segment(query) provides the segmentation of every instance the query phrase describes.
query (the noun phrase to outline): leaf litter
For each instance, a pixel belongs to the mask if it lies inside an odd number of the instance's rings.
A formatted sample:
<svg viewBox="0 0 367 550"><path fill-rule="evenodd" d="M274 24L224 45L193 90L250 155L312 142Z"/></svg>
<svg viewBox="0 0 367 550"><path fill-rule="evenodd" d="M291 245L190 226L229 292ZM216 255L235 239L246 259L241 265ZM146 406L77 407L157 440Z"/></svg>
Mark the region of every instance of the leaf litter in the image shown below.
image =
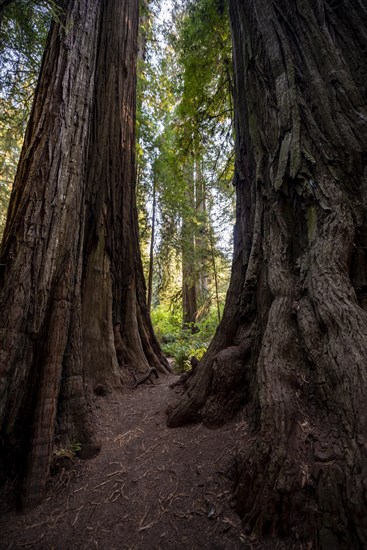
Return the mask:
<svg viewBox="0 0 367 550"><path fill-rule="evenodd" d="M188 549L249 549L255 546L246 537L238 517L231 507L232 488L229 476L222 473L228 471L238 440L235 424L212 430L200 424L171 429L165 426L165 408L174 395L169 386L178 377L167 375L159 378L152 393L148 385L104 397L96 397L96 418L102 445L101 453L92 460L75 462L70 470L58 473L51 481L46 499L34 510L20 513L6 506L7 494L1 494L0 548L33 548L37 550L88 549L126 549L151 550L161 548L165 550Z"/></svg>

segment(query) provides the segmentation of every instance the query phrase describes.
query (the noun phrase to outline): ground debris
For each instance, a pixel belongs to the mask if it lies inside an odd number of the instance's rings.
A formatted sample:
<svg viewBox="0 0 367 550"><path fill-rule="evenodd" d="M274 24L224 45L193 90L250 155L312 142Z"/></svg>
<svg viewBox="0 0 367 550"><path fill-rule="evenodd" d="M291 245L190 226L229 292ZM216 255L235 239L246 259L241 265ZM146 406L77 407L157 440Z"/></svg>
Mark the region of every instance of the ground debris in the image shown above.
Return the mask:
<svg viewBox="0 0 367 550"><path fill-rule="evenodd" d="M169 384L178 377L170 375L160 377L155 386L143 386L123 394L111 394L98 399L97 420L102 441L102 450L96 458L88 461L76 461L70 469L53 477L47 497L39 507L21 516L2 502L1 509L5 511L0 520L1 548L26 548L62 550L66 548L81 549L99 548L149 550L153 548L171 550L176 548L205 549L220 548L224 550L250 549L251 545L244 541L239 519L230 507L231 489L229 475L222 475L227 460L236 444L239 432L243 433L245 426L240 423L232 429L207 430L201 423L174 430L166 428L164 412L170 397ZM154 393L148 391L150 387L155 387Z"/></svg>

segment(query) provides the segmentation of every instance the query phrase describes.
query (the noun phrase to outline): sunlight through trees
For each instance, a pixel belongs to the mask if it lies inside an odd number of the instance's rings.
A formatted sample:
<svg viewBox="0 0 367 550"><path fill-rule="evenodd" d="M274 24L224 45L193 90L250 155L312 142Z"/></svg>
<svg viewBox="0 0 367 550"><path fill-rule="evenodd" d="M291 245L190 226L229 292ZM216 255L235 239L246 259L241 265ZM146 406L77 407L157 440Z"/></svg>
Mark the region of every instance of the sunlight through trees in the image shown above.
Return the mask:
<svg viewBox="0 0 367 550"><path fill-rule="evenodd" d="M154 321L156 308L170 317L169 310L181 311L181 325L194 333L212 318L220 320L229 278L229 268L232 251L232 229L234 220L233 165L233 127L231 47L228 15L224 7L218 8L215 2L204 0L199 3L170 5L167 1L151 15L145 58L140 67L139 151L139 194L142 205L146 207L146 216L142 216L143 254L147 267L147 277L150 282Z"/></svg>

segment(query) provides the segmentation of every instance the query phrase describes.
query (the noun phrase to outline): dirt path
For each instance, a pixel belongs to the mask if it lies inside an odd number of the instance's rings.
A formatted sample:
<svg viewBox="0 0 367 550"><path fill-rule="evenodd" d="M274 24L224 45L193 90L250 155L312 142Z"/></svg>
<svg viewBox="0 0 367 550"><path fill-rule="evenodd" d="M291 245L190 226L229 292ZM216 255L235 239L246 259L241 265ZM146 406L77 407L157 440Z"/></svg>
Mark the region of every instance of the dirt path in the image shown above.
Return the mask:
<svg viewBox="0 0 367 550"><path fill-rule="evenodd" d="M7 511L0 520L0 548L69 549L163 549L232 549L252 547L242 532L239 520L230 507L231 483L227 476L228 464L239 438L245 437L245 428L242 422L211 431L199 424L173 430L166 427L164 410L175 393L169 386L177 376L160 377L156 385L145 385L122 395L96 398L97 416L103 444L101 453L93 460L78 463L70 470L62 472L53 479L52 487L45 501L33 511L22 514Z"/></svg>

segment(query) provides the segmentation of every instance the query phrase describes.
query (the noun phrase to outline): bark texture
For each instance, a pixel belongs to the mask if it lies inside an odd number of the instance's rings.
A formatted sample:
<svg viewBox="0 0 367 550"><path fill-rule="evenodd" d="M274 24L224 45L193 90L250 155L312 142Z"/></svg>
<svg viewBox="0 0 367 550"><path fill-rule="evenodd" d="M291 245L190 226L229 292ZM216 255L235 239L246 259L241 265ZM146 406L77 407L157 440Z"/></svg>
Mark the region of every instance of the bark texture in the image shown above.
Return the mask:
<svg viewBox="0 0 367 550"><path fill-rule="evenodd" d="M140 256L135 191L135 134L136 70L138 21L138 2L118 2L109 0L103 10L96 67L95 96L87 172L87 179L90 186L87 202L84 260L86 265L83 298L84 362L86 371L95 384L111 385L111 369L114 373L114 382L118 384L121 371L128 369L144 372L151 366L162 372L167 372L168 367L153 333L146 301L146 290ZM106 309L95 314L96 296L100 292L105 293L105 300L96 301ZM98 372L98 381L94 376Z"/></svg>
<svg viewBox="0 0 367 550"><path fill-rule="evenodd" d="M194 332L196 330L195 325L198 310L197 301L197 287L198 277L196 261L195 232L195 179L194 158L190 158L185 166L184 175L186 180L185 201L182 211L181 258L182 256L182 298L183 320L183 329L189 329Z"/></svg>
<svg viewBox="0 0 367 550"><path fill-rule="evenodd" d="M29 455L24 465L25 493L27 502L38 501L44 490L54 437L59 393L74 395L79 404L78 411L70 411L69 422L75 429L76 440L85 445L90 444L91 436L89 429L82 439L77 427L88 422L80 354L81 279L84 220L84 200L86 189L85 171L88 143L89 124L92 115L97 26L99 14L99 2L94 2L92 7L75 2L69 2L64 29L54 24L50 35L41 75L12 194L2 248L1 263L5 264L1 293L1 374L0 413L3 450L19 459L20 454ZM80 59L89 59L88 63L81 63Z"/></svg>
<svg viewBox="0 0 367 550"><path fill-rule="evenodd" d="M168 424L173 426L199 419L209 424L221 423L240 413L248 422L250 444L237 456L236 505L250 533L290 536L294 544L324 548L364 548L367 544L367 423L365 401L367 377L366 253L367 249L367 100L366 81L367 7L361 0L326 1L282 0L275 3L264 0L230 0L234 51L237 160L236 164L237 210L233 271L223 320L184 397L168 411Z"/></svg>
<svg viewBox="0 0 367 550"><path fill-rule="evenodd" d="M143 371L151 365L164 372L166 365L153 334L145 302L145 290L139 254L134 188L134 137L138 2L69 0L64 3L64 20L51 29L12 195L1 253L2 275L0 297L1 318L0 333L0 420L1 470L8 472L10 463L15 473L22 471L24 504L34 504L42 498L47 480L55 441L64 447L75 442L81 444L83 457L93 456L100 448L93 435L89 395L96 386L102 384L108 388L120 386L127 367Z"/></svg>

